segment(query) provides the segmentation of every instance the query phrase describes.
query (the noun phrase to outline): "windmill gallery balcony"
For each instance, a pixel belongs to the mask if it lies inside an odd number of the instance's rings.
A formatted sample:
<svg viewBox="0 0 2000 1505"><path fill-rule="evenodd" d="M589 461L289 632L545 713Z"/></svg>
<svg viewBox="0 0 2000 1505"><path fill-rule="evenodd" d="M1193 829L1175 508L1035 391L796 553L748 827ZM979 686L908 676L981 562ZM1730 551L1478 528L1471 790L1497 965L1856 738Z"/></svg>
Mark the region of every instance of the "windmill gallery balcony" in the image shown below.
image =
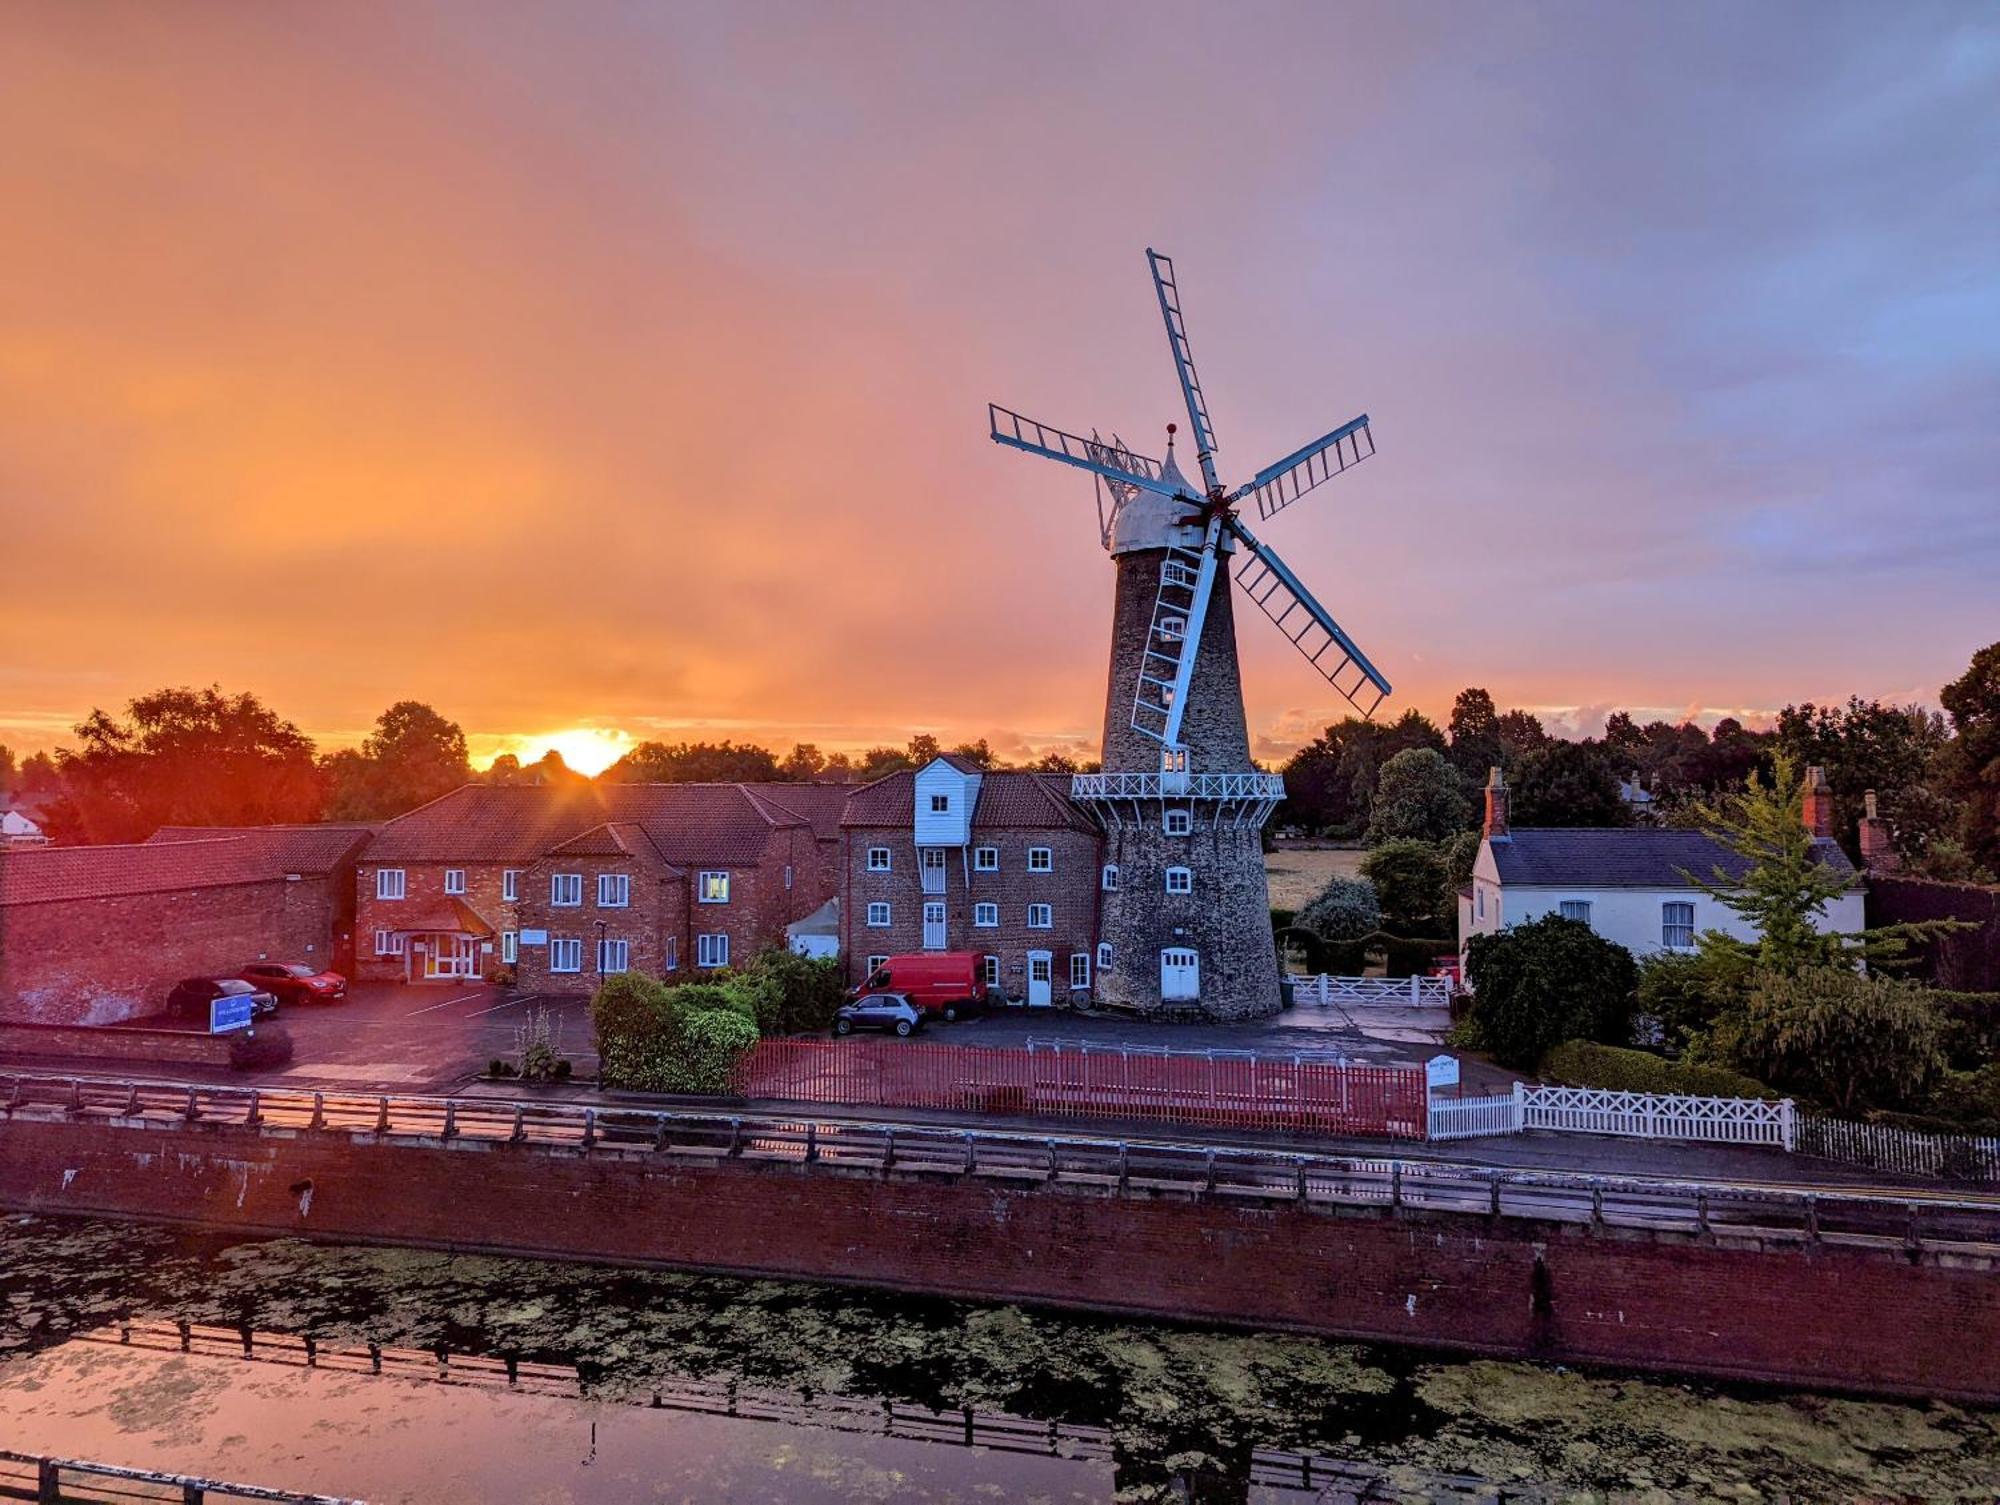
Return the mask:
<svg viewBox="0 0 2000 1505"><path fill-rule="evenodd" d="M1260 772L1222 773L1176 773L1111 772L1073 775L1070 797L1080 802L1115 800L1149 800L1165 798L1238 802L1277 802L1286 796L1282 776Z"/></svg>

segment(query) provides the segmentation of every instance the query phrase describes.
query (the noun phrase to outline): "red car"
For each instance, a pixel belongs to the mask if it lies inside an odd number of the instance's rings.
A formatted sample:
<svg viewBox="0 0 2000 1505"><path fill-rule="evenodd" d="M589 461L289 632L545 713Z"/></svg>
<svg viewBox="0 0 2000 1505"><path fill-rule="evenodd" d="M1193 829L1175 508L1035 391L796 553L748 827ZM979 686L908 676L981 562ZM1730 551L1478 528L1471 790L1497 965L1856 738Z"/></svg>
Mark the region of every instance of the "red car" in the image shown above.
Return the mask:
<svg viewBox="0 0 2000 1505"><path fill-rule="evenodd" d="M335 1002L345 998L348 983L342 975L329 971L318 971L303 965L272 962L255 962L243 968L240 975L244 980L260 985L283 1002Z"/></svg>

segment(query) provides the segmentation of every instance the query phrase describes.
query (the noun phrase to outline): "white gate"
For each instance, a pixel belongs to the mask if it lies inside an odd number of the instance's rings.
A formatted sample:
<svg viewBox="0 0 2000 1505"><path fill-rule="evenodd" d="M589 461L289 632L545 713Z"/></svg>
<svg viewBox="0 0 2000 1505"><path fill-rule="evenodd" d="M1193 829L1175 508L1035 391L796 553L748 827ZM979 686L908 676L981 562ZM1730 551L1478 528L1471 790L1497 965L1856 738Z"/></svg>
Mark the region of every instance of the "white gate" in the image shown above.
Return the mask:
<svg viewBox="0 0 2000 1505"><path fill-rule="evenodd" d="M1430 1101L1428 1139L1447 1140L1519 1132L1522 1127L1520 1099L1511 1094L1504 1096L1469 1098L1448 1098L1433 1096Z"/></svg>
<svg viewBox="0 0 2000 1505"><path fill-rule="evenodd" d="M1448 1008L1450 1003L1451 981L1440 977L1381 978L1321 975L1296 978L1293 985L1295 1003L1322 1006L1344 1005Z"/></svg>
<svg viewBox="0 0 2000 1505"><path fill-rule="evenodd" d="M1163 1001L1193 1000L1199 998L1199 954L1191 948L1169 947L1161 952L1161 994Z"/></svg>

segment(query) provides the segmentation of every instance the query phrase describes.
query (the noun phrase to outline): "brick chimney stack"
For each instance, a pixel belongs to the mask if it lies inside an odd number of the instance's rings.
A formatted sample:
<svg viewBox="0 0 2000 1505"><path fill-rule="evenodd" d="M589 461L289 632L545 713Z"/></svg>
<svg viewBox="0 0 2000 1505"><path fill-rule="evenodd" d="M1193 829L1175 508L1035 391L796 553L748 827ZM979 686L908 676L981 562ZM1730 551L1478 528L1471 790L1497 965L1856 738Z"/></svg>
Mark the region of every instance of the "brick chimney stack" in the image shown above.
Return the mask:
<svg viewBox="0 0 2000 1505"><path fill-rule="evenodd" d="M1900 865L1900 857L1894 848L1890 823L1879 814L1876 790L1868 790L1864 797L1864 814L1859 823L1859 848L1864 870L1876 872L1894 872Z"/></svg>
<svg viewBox="0 0 2000 1505"><path fill-rule="evenodd" d="M1822 766L1814 765L1806 769L1803 796L1803 821L1810 834L1818 838L1831 838L1836 834L1833 796Z"/></svg>
<svg viewBox="0 0 2000 1505"><path fill-rule="evenodd" d="M1494 765L1490 770L1488 782L1484 790L1484 811L1483 836L1490 840L1510 840L1509 809L1509 791L1504 781L1502 769Z"/></svg>

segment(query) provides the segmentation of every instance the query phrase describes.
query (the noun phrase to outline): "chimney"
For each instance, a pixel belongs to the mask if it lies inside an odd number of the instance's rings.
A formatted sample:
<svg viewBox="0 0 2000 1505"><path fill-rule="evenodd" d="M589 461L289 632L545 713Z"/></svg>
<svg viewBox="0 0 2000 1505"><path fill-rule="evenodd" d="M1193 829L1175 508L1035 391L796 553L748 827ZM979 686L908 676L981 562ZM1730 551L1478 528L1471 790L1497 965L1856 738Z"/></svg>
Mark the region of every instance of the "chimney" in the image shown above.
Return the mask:
<svg viewBox="0 0 2000 1505"><path fill-rule="evenodd" d="M1802 811L1803 821L1809 833L1817 838L1832 838L1835 834L1835 822L1833 797L1823 767L1816 765L1806 768Z"/></svg>
<svg viewBox="0 0 2000 1505"><path fill-rule="evenodd" d="M1868 790L1864 797L1864 814L1859 823L1859 848L1864 870L1876 872L1894 872L1900 865L1900 858L1894 848L1890 823L1879 815L1876 790Z"/></svg>
<svg viewBox="0 0 2000 1505"><path fill-rule="evenodd" d="M1483 835L1487 840L1511 840L1509 820L1509 794L1500 766L1493 766L1490 770L1488 782L1484 790L1484 812Z"/></svg>

